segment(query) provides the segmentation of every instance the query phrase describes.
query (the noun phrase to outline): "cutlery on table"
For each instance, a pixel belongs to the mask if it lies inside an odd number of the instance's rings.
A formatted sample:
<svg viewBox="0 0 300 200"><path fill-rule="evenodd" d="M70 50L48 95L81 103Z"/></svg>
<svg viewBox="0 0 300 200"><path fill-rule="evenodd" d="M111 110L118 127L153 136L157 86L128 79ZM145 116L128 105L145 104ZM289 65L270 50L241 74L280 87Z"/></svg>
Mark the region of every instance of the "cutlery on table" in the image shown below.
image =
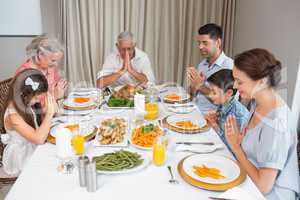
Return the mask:
<svg viewBox="0 0 300 200"><path fill-rule="evenodd" d="M176 142L176 144L191 145L196 145L198 144L203 145L213 145L216 143L210 142Z"/></svg>
<svg viewBox="0 0 300 200"><path fill-rule="evenodd" d="M214 197L209 197L209 199L216 200L238 200L236 199L226 198Z"/></svg>
<svg viewBox="0 0 300 200"><path fill-rule="evenodd" d="M160 94L163 93L167 92L169 90L167 89L159 91Z"/></svg>
<svg viewBox="0 0 300 200"><path fill-rule="evenodd" d="M173 184L177 184L180 182L174 178L174 175L173 175L171 166L167 166L168 169L171 176L171 179L169 179L169 183Z"/></svg>

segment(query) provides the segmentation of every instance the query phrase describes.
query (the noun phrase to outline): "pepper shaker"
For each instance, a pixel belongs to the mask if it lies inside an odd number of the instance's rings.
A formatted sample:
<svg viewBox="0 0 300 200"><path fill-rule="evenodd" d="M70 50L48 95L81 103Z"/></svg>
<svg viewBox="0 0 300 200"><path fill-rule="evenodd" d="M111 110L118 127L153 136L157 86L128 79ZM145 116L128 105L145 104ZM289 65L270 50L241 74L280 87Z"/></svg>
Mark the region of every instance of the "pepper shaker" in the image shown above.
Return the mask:
<svg viewBox="0 0 300 200"><path fill-rule="evenodd" d="M87 177L86 181L87 191L90 192L95 192L97 189L97 180L96 165L95 161L93 161L89 162L86 166L86 179Z"/></svg>
<svg viewBox="0 0 300 200"><path fill-rule="evenodd" d="M80 156L78 161L79 163L78 162L79 179L79 183L81 187L85 187L86 185L87 180L86 173L86 166L89 162L89 158L86 156Z"/></svg>

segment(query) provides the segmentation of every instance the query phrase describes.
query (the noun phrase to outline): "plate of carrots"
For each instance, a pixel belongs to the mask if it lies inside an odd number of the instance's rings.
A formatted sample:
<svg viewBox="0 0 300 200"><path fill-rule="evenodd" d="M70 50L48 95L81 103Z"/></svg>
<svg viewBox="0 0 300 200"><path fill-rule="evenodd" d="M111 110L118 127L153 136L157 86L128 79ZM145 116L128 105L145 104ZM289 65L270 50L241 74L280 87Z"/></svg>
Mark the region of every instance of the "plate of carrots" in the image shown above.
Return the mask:
<svg viewBox="0 0 300 200"><path fill-rule="evenodd" d="M185 159L182 166L184 171L191 177L197 180L205 183L214 184L225 184L233 181L238 178L241 172L239 167L236 162L235 162L229 158L219 155L207 155L195 154Z"/></svg>
<svg viewBox="0 0 300 200"><path fill-rule="evenodd" d="M164 135L164 133L160 126L158 124L150 123L149 124L145 124L138 126L132 130L132 135L130 141L132 145L140 149L149 150L151 150L154 144L157 137Z"/></svg>
<svg viewBox="0 0 300 200"><path fill-rule="evenodd" d="M173 92L166 94L163 98L164 102L169 103L179 103L187 101L190 99L190 95L186 93L184 94L180 94Z"/></svg>
<svg viewBox="0 0 300 200"><path fill-rule="evenodd" d="M206 121L202 116L200 117L196 117L196 118L191 115L185 114L178 114L176 115L170 115L167 119L167 123L170 125L179 129L188 130L196 130L201 128L206 125Z"/></svg>
<svg viewBox="0 0 300 200"><path fill-rule="evenodd" d="M79 96L81 97L77 96L79 97L70 97L68 98L63 102L64 106L71 107L85 107L92 106L95 104L95 100L92 97L88 96Z"/></svg>

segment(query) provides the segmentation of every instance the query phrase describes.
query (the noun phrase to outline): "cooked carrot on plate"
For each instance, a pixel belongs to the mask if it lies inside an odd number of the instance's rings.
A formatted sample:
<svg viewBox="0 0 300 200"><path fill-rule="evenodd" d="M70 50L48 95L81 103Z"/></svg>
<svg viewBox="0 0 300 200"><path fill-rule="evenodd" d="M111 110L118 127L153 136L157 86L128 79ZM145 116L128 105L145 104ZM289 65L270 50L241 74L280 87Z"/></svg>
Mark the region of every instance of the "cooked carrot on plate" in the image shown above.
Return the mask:
<svg viewBox="0 0 300 200"><path fill-rule="evenodd" d="M86 103L90 101L90 98L86 97L75 97L74 100L75 103Z"/></svg>
<svg viewBox="0 0 300 200"><path fill-rule="evenodd" d="M159 136L164 134L163 132L158 125L150 124L146 125L144 125L136 128L133 130L132 139L133 144L143 147L152 147L156 138Z"/></svg>
<svg viewBox="0 0 300 200"><path fill-rule="evenodd" d="M183 128L195 128L195 129L200 127L192 122L193 121L188 120L186 121L180 121L176 122L176 126Z"/></svg>
<svg viewBox="0 0 300 200"><path fill-rule="evenodd" d="M204 165L204 164L201 166L193 166L193 170L195 174L203 178L207 177L215 179L222 179L226 178L226 177L222 175L220 170L216 168L210 168Z"/></svg>

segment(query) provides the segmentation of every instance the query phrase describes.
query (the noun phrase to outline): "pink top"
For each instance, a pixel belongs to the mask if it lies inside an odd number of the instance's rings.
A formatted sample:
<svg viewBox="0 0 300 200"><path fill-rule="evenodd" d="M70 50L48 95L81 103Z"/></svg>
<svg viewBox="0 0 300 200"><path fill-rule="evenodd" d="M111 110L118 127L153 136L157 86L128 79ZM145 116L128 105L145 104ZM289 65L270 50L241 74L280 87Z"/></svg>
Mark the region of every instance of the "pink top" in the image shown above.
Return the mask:
<svg viewBox="0 0 300 200"><path fill-rule="evenodd" d="M59 75L57 67L50 67L46 70L37 69L39 70L44 74L48 82L48 90L53 96L54 94L55 87L59 80L61 79ZM26 69L36 69L36 68L32 66L29 60L28 60L20 66L16 71L15 75L19 74L21 72Z"/></svg>

